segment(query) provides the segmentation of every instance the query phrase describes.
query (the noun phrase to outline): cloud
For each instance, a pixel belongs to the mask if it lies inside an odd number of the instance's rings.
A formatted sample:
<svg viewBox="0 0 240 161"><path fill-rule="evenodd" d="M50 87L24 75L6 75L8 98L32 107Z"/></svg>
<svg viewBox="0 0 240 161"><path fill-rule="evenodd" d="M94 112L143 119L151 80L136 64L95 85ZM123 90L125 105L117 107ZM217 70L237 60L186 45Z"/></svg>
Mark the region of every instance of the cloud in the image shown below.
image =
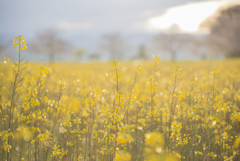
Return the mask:
<svg viewBox="0 0 240 161"><path fill-rule="evenodd" d="M164 14L156 17L152 17L148 19L147 23L149 32L150 31L159 31L168 32L187 33L206 33L206 31L202 30L199 29L199 25L208 17L211 15L221 6L234 2L236 0L224 0L216 1L210 0L212 1L204 1L192 3L188 3L183 5L168 8ZM174 26L178 26L178 30L172 30Z"/></svg>
<svg viewBox="0 0 240 161"><path fill-rule="evenodd" d="M57 28L67 30L86 30L91 28L92 26L92 24L88 22L82 22L84 23L77 22L71 23L73 22L60 22L57 24Z"/></svg>

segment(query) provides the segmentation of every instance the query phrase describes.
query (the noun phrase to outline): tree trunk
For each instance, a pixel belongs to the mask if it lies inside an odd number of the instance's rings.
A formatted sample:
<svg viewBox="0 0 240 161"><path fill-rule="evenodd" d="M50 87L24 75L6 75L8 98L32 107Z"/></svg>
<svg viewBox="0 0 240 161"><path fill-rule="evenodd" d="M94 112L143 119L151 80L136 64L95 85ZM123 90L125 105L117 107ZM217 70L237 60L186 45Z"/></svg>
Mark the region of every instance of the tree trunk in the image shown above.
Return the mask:
<svg viewBox="0 0 240 161"><path fill-rule="evenodd" d="M201 59L204 60L206 60L207 56L205 53L202 53L201 55Z"/></svg>
<svg viewBox="0 0 240 161"><path fill-rule="evenodd" d="M54 61L54 54L53 53L49 53L49 63L53 63Z"/></svg>
<svg viewBox="0 0 240 161"><path fill-rule="evenodd" d="M176 52L171 52L171 61L174 61L172 62L176 61Z"/></svg>

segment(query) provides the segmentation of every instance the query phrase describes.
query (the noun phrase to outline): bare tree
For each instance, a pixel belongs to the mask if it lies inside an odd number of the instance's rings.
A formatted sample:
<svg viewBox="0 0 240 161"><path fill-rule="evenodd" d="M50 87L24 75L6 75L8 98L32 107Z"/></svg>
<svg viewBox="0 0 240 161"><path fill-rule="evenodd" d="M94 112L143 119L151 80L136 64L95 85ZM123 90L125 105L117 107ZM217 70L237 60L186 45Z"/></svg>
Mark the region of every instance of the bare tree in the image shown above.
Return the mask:
<svg viewBox="0 0 240 161"><path fill-rule="evenodd" d="M136 58L137 59L147 59L147 50L145 45L140 45L138 51Z"/></svg>
<svg viewBox="0 0 240 161"><path fill-rule="evenodd" d="M212 16L204 21L201 25L201 27L204 27L210 30L210 35L209 33L208 39L210 44L211 50L215 52L216 53L224 53L228 56L236 56L240 57L240 6L239 4L237 5L233 5L229 6L226 8L221 8Z"/></svg>
<svg viewBox="0 0 240 161"><path fill-rule="evenodd" d="M84 48L79 48L74 50L73 49L72 54L76 56L76 60L79 61L80 61L80 60L85 53L86 55L87 50Z"/></svg>
<svg viewBox="0 0 240 161"><path fill-rule="evenodd" d="M171 60L174 61L175 61L177 57L177 53L181 50L189 43L187 35L177 34L162 34L155 36L153 42L156 49L163 52L167 52L171 54Z"/></svg>
<svg viewBox="0 0 240 161"><path fill-rule="evenodd" d="M122 59L125 53L127 48L127 44L124 41L123 37L118 33L113 33L111 34L107 34L103 35L101 44L101 48L103 51L108 53L111 60Z"/></svg>
<svg viewBox="0 0 240 161"><path fill-rule="evenodd" d="M1 43L3 42L0 42L0 56L2 57L6 51L6 46Z"/></svg>
<svg viewBox="0 0 240 161"><path fill-rule="evenodd" d="M202 58L200 59L206 59L209 53L210 53L209 44L208 46L208 41L207 37L193 37L190 39L188 40L192 42L190 43L188 43L190 44L186 47L187 51L196 55L198 55Z"/></svg>
<svg viewBox="0 0 240 161"><path fill-rule="evenodd" d="M36 53L39 53L48 55L49 61L50 62L54 62L55 58L55 55L63 53L66 49L67 45L66 41L65 43L60 37L59 39L59 35L57 31L52 29L48 29L38 33L37 32L36 40L31 43L30 42L29 49Z"/></svg>
<svg viewBox="0 0 240 161"><path fill-rule="evenodd" d="M100 58L100 53L96 52L94 52L90 54L89 57L90 60L99 60Z"/></svg>
<svg viewBox="0 0 240 161"><path fill-rule="evenodd" d="M12 42L13 41L9 42L11 41L5 41L3 40L5 39L0 37L0 57L7 56L7 55L10 56L11 55L8 50L9 46L11 46Z"/></svg>

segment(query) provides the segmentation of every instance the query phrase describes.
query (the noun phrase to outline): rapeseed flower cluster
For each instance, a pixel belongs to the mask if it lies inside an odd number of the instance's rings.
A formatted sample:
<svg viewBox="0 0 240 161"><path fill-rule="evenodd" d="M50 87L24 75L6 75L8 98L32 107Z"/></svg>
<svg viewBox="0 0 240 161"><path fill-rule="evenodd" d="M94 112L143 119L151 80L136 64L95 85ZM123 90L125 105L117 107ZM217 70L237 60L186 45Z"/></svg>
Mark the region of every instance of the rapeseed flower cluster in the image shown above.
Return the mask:
<svg viewBox="0 0 240 161"><path fill-rule="evenodd" d="M235 161L240 159L240 73L239 60L231 60L204 62L185 63L181 62L173 63L160 62L160 56L155 56L151 62L144 61L139 64L132 62L126 62L120 63L115 61L110 64L102 63L77 64L71 63L48 65L44 67L39 64L28 63L26 67L18 54L21 61L11 63L8 58L4 58L0 66L0 160L48 160L113 161L145 161L210 160L230 160ZM27 49L25 39L21 36L17 36L14 40L14 47L21 51Z"/></svg>
<svg viewBox="0 0 240 161"><path fill-rule="evenodd" d="M19 35L17 36L13 39L14 47L13 45L14 50L16 48L17 51L24 50L28 49L27 48L25 40L26 41L25 37L24 39L23 36Z"/></svg>

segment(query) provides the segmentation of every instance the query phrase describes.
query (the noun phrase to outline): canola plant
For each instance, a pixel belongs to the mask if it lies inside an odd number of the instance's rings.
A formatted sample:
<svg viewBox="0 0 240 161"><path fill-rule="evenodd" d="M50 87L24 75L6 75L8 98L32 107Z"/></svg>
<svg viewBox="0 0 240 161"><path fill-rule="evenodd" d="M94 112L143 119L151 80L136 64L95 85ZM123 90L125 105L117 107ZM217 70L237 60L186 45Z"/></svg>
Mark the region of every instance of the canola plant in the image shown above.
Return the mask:
<svg viewBox="0 0 240 161"><path fill-rule="evenodd" d="M6 57L0 65L0 160L39 161L71 161L155 161L214 161L235 161L240 160L240 60L215 60L192 62L160 62L160 55L154 56L152 61L132 61L120 63L116 61L110 63L58 63L52 64L26 63L22 57L27 48L25 39L19 35L14 40L14 47L17 51L16 60L12 62Z"/></svg>

